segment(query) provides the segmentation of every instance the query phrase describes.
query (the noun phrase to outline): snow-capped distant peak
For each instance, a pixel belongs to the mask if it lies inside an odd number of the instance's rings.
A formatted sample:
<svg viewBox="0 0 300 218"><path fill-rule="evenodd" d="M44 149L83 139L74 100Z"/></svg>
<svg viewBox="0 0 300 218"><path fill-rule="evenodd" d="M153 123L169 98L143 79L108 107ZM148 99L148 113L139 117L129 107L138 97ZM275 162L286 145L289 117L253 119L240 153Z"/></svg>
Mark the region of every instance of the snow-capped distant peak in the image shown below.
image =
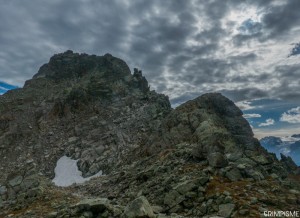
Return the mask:
<svg viewBox="0 0 300 218"><path fill-rule="evenodd" d="M280 137L270 136L265 137L260 140L261 145L265 148L271 153L275 153L278 159L280 159L280 153L284 154L284 155L292 157L292 158L299 167L300 165L300 134L294 134L296 135Z"/></svg>

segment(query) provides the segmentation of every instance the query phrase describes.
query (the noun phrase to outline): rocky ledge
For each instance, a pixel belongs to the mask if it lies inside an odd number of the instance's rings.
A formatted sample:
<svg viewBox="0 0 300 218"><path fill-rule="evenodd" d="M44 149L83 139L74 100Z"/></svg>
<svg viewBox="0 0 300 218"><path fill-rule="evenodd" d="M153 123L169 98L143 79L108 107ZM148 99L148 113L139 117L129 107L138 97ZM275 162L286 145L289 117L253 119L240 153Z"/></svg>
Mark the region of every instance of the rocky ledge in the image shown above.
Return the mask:
<svg viewBox="0 0 300 218"><path fill-rule="evenodd" d="M279 162L275 155L267 152L254 137L249 124L242 116L241 110L231 101L218 93L205 94L172 110L167 96L151 91L145 78L140 70L134 69L133 75L125 62L108 54L100 56L67 52L53 56L48 63L42 66L37 74L25 83L23 88L11 91L0 97L0 168L1 172L0 185L0 217L173 217L260 217L264 211L299 211L300 199L299 170L291 158L283 156ZM77 165L84 177L89 177L102 170L104 175L94 178L87 182L66 187L56 187L52 181L57 160L65 155L77 161Z"/></svg>

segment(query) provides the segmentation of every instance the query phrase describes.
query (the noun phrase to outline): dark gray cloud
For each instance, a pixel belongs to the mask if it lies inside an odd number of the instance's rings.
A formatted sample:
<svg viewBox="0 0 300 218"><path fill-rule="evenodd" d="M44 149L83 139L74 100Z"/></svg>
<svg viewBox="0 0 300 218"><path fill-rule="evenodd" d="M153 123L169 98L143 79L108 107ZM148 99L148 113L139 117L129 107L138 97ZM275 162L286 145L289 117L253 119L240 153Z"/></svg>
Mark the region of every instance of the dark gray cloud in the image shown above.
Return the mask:
<svg viewBox="0 0 300 218"><path fill-rule="evenodd" d="M171 103L174 108L180 105L188 100L193 99L197 97L202 94L206 94L203 92L204 93L194 92L187 92L180 96L175 98L171 99Z"/></svg>
<svg viewBox="0 0 300 218"><path fill-rule="evenodd" d="M220 58L218 59L209 57L209 58L190 56L175 56L172 61L172 71L177 72L173 79L179 81L185 81L190 83L196 86L200 84L207 83L218 83L241 82L246 82L250 79L247 75L243 75L243 72L237 73L231 75L230 73L232 70L237 71L243 66L247 65L255 60L258 57L254 54L250 53L234 56L230 56L226 58ZM206 91L214 91L213 89Z"/></svg>
<svg viewBox="0 0 300 218"><path fill-rule="evenodd" d="M273 38L284 35L294 27L298 26L299 25L300 13L299 14L300 8L300 1L287 1L282 4L279 4L268 9L269 13L266 13L262 20L264 28L269 31L268 32L268 36Z"/></svg>
<svg viewBox="0 0 300 218"><path fill-rule="evenodd" d="M300 12L300 1L255 1L251 2L246 2L250 5L255 5L260 8L262 14L261 19L259 22L251 20L251 18L244 20L238 29L240 34L236 34L233 39L236 46L240 46L253 40L263 42L276 39L279 40L286 40L287 36L293 34L293 28L299 26Z"/></svg>
<svg viewBox="0 0 300 218"><path fill-rule="evenodd" d="M190 1L176 0L140 0L132 1L104 0L100 1L84 0L58 0L46 1L34 0L28 1L3 1L0 10L0 43L1 47L0 56L0 80L21 86L25 80L30 79L42 64L48 61L52 55L69 49L79 52L101 55L109 53L125 60L131 68L136 67L142 69L151 86L161 92L170 95L174 104L181 102L207 92L220 91L235 101L266 97L276 97L296 99L300 100L300 93L291 85L291 81L295 82L299 71L290 65L278 67L272 65L272 61L266 57L274 46L265 48L263 43L275 41L279 43L286 43L286 52L288 52L288 44L283 37L297 41L300 35L295 27L299 27L299 5L298 1L288 1L277 4L270 0L226 1L213 0L209 1L199 0ZM252 7L258 8L261 15L261 20L257 21L250 16L245 16L242 20L238 17L233 20L228 19L233 14ZM270 81L276 79L281 82L275 87L271 87ZM292 57L299 53L299 48L295 46ZM263 67L262 60L271 64Z"/></svg>
<svg viewBox="0 0 300 218"><path fill-rule="evenodd" d="M257 40L255 41L262 39L260 38L264 37L262 33L263 32L256 32L258 33L248 34L236 34L233 38L233 44L238 47L239 47L250 42L252 41L250 40Z"/></svg>
<svg viewBox="0 0 300 218"><path fill-rule="evenodd" d="M300 90L299 91L300 83L299 77L300 73L300 64L295 64L293 65L281 65L276 67L275 70L276 73L275 77L280 79L280 85L275 89L270 91L271 95L275 95L284 100L295 102L299 102Z"/></svg>
<svg viewBox="0 0 300 218"><path fill-rule="evenodd" d="M242 89L230 90L221 90L220 92L229 98L236 102L243 101L250 99L258 99L265 98L269 97L269 93L265 91L255 88L240 88Z"/></svg>

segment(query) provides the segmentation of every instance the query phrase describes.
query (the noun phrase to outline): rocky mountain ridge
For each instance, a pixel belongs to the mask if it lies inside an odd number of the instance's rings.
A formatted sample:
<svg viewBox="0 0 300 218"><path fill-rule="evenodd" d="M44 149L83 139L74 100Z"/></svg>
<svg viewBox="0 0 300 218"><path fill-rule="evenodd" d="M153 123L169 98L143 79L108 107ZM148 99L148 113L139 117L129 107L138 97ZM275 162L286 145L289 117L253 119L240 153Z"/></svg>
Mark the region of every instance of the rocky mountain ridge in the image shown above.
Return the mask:
<svg viewBox="0 0 300 218"><path fill-rule="evenodd" d="M291 159L287 158L278 161L275 155L267 152L254 137L248 122L243 118L241 110L235 106L233 102L218 93L205 94L174 109L171 108L168 97L150 90L147 80L137 68L131 73L125 62L108 54L101 56L74 53L69 50L64 53L55 55L20 89L13 90L0 97L0 154L2 158L0 162L1 177L0 182L0 217L185 217L211 217L217 215L224 217L258 217L264 210L299 210L300 190L298 183L297 168ZM54 170L57 160L64 155L80 161L76 164L86 178L102 170L104 175L93 179L86 183L65 188L56 187L51 181L54 176Z"/></svg>

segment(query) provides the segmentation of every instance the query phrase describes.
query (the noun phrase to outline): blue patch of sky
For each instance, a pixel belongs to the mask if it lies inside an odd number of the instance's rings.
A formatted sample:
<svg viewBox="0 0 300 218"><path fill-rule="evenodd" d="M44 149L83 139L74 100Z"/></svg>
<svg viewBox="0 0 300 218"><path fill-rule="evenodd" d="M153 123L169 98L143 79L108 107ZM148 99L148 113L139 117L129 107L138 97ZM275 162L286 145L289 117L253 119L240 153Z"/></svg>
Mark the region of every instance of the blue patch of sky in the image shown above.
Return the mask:
<svg viewBox="0 0 300 218"><path fill-rule="evenodd" d="M8 91L14 89L19 88L17 86L11 85L4 82L0 81L0 94L3 94Z"/></svg>
<svg viewBox="0 0 300 218"><path fill-rule="evenodd" d="M296 43L294 47L292 49L288 57L298 55L300 55L300 43Z"/></svg>
<svg viewBox="0 0 300 218"><path fill-rule="evenodd" d="M262 24L260 22L256 22L251 19L248 19L244 21L238 29L239 30L241 34L247 35L251 35L259 33L262 29Z"/></svg>
<svg viewBox="0 0 300 218"><path fill-rule="evenodd" d="M275 99L261 99L252 101L250 105L254 107L254 108L248 110L244 110L243 113L246 114L260 114L261 116L262 117L251 118L247 118L247 119L251 125L255 128L281 129L282 128L295 126L299 126L299 124L293 124L285 122L280 121L280 118L283 113L289 110L298 106L299 106L299 104L291 102ZM272 125L263 127L264 126L259 126L259 124L266 122L267 119L272 119L276 122Z"/></svg>

